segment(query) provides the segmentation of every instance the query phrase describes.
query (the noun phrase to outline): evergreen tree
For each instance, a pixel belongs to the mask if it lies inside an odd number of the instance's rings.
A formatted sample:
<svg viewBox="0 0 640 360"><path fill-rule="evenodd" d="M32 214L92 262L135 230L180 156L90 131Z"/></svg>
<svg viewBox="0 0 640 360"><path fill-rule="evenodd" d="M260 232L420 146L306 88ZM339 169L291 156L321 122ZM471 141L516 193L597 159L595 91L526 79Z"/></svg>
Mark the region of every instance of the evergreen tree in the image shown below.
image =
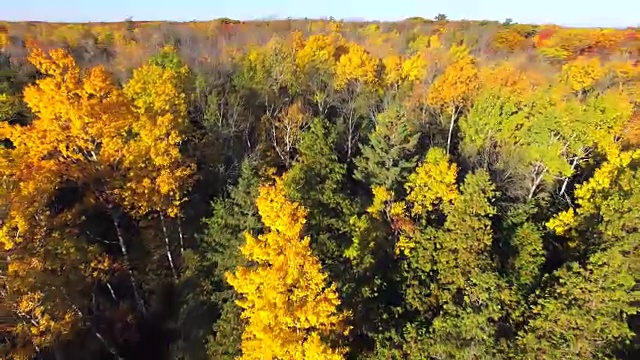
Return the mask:
<svg viewBox="0 0 640 360"><path fill-rule="evenodd" d="M357 167L355 174L356 178L368 184L383 186L388 189L393 190L403 182L408 173L416 164L416 158L415 153L419 138L416 126L407 116L406 112L400 104L394 103L377 116L375 129L370 133L368 144L361 147L362 155L355 160Z"/></svg>
<svg viewBox="0 0 640 360"><path fill-rule="evenodd" d="M256 233L261 227L255 203L259 182L259 176L251 160L245 160L242 164L239 178L237 184L229 188L228 195L214 200L212 204L212 217L205 219L206 229L200 237L197 250L187 250L185 254L184 273L180 281L182 300L178 326L181 332L181 341L176 347L176 355L186 359L206 359L211 358L232 359L240 354L240 346L243 324L240 319L241 310L235 303L238 294L227 283L224 277L225 273L244 263L243 259L239 251L244 232Z"/></svg>
<svg viewBox="0 0 640 360"><path fill-rule="evenodd" d="M340 162L336 148L337 142L337 130L324 119L316 119L305 134L299 147L297 160L283 178L288 194L292 200L299 202L309 210L308 223L305 230L312 236L312 247L330 273L337 277L344 276L343 252L350 244L349 219L355 214L358 204L354 202L347 184L347 170L346 165Z"/></svg>

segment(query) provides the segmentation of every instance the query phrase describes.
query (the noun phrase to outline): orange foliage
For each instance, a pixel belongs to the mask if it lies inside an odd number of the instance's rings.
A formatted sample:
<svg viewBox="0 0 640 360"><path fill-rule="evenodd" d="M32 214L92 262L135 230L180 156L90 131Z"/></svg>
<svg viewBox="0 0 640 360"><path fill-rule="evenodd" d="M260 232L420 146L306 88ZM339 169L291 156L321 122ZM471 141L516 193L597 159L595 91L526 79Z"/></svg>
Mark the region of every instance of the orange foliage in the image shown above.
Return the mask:
<svg viewBox="0 0 640 360"><path fill-rule="evenodd" d="M427 102L430 106L443 112L450 114L454 114L459 108L468 106L479 84L478 68L475 63L475 59L469 55L455 55L458 59L448 67L443 74L436 79L428 93Z"/></svg>
<svg viewBox="0 0 640 360"><path fill-rule="evenodd" d="M499 50L506 51L513 51L522 49L526 43L526 38L518 32L512 29L505 29L499 31L496 35L494 42L494 47Z"/></svg>

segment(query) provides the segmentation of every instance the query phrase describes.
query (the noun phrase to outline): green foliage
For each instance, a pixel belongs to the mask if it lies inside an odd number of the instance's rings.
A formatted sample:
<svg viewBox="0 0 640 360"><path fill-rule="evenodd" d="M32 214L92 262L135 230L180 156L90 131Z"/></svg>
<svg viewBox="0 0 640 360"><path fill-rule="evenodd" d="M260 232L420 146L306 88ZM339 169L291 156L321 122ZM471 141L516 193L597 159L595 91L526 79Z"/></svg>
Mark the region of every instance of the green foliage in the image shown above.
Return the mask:
<svg viewBox="0 0 640 360"><path fill-rule="evenodd" d="M244 231L255 232L262 229L255 205L259 182L255 167L247 160L242 163L240 176L236 185L230 188L228 199L218 199L212 203L213 216L205 220L206 229L200 240L197 253L189 251L185 261L185 270L181 283L184 298L179 321L179 327L183 336L176 352L186 359L198 359L207 358L208 354L217 358L230 359L239 354L242 329L243 325L239 318L240 308L235 304L236 294L224 278L224 274L242 263L239 247L244 241Z"/></svg>
<svg viewBox="0 0 640 360"><path fill-rule="evenodd" d="M590 257L584 265L570 263L557 271L549 281L554 284L538 293L532 316L524 330L518 337L516 357L524 359L538 358L589 359L612 358L615 350L622 345L628 345L633 335L626 322L627 317L638 309L632 304L640 299L640 294L635 288L638 280L637 273L632 273L633 266L631 261L635 261L637 270L637 256L629 257L629 251L637 252L638 236L635 234L629 238L637 245L632 249L620 247L597 253Z"/></svg>
<svg viewBox="0 0 640 360"><path fill-rule="evenodd" d="M272 338L271 349L288 348L347 349L346 359L637 359L640 347L639 293L640 123L639 29L579 29L484 21L450 21L441 13L433 21L414 17L398 23L292 19L263 22L226 19L183 23L134 22L82 24L0 23L0 131L3 135L0 192L1 241L15 248L0 253L0 357L11 359L231 359L262 356L263 340ZM308 295L325 291L324 283L332 283L331 312L350 313L345 333L325 332L309 327L323 310L315 301L280 287L287 283L309 288ZM66 48L71 56L40 57L36 70L23 59L35 44L44 48ZM271 291L278 299L255 314L235 302ZM183 157L194 160L197 177L191 190L172 188L188 174L179 168ZM278 177L278 192L266 191L261 199L269 229L264 229L257 210L258 188ZM308 239L294 257L274 254L258 233L270 235L282 255L297 244L289 240ZM37 92L25 89L30 82L48 76L59 80ZM31 123L27 103L56 126ZM104 192L124 193L138 194L126 198L126 209ZM248 263L239 251L246 238L252 239L247 251L257 261ZM171 209L172 218L159 218L154 203ZM280 221L291 206L301 211L293 221ZM302 258L322 275L311 282ZM224 274L238 273L231 287ZM242 342L256 347L241 355ZM247 331L248 318L258 325Z"/></svg>
<svg viewBox="0 0 640 360"><path fill-rule="evenodd" d="M340 267L336 268L341 259L346 247L349 243L349 218L355 214L357 206L349 196L346 181L347 170L345 165L339 161L337 150L337 133L335 127L322 119L315 119L304 135L298 150L298 157L284 179L290 197L293 201L298 201L309 210L307 230L312 236L311 246L328 268L333 270L338 275Z"/></svg>
<svg viewBox="0 0 640 360"><path fill-rule="evenodd" d="M367 145L362 147L362 155L355 161L358 167L355 173L356 178L368 184L383 186L388 189L394 189L403 182L408 173L416 164L417 157L414 155L420 135L417 131L417 126L408 117L407 113L400 104L393 104L377 116L375 128L369 136L369 141Z"/></svg>
<svg viewBox="0 0 640 360"><path fill-rule="evenodd" d="M149 59L149 63L156 66L175 71L179 71L184 65L183 61L172 46L164 46L159 53L153 56Z"/></svg>

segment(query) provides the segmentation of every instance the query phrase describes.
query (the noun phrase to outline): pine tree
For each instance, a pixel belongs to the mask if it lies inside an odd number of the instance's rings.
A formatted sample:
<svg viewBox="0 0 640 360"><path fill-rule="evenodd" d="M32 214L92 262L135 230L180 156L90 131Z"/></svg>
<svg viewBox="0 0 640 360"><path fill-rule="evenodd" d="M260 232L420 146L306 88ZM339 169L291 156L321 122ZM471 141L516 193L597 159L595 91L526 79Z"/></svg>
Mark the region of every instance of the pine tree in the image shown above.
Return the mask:
<svg viewBox="0 0 640 360"><path fill-rule="evenodd" d="M225 273L245 263L239 249L242 244L244 232L254 233L262 229L255 203L258 194L259 180L255 164L248 159L242 162L238 183L228 188L228 192L212 202L212 216L204 220L206 228L199 238L197 249L185 251L184 272L180 280L181 306L178 323L181 333L181 341L176 345L175 354L190 360L214 358L231 360L240 355L241 336L244 324L240 318L241 308L234 302L239 296L225 280Z"/></svg>
<svg viewBox="0 0 640 360"><path fill-rule="evenodd" d="M340 264L345 248L350 244L349 227L349 218L355 214L357 206L349 195L349 190L346 183L347 169L346 165L340 162L337 150L337 132L335 127L325 120L316 118L304 135L298 151L298 156L292 168L282 177L288 193L292 200L300 203L309 210L308 222L306 229L312 237L311 246L332 275L344 275L343 268Z"/></svg>
<svg viewBox="0 0 640 360"><path fill-rule="evenodd" d="M403 182L408 173L416 164L416 158L414 154L419 140L416 124L412 123L402 106L396 103L392 105L383 112L378 115L375 128L369 136L369 142L366 146L362 146L362 155L356 159L357 168L355 174L356 178L368 184L382 186L388 189L393 190Z"/></svg>

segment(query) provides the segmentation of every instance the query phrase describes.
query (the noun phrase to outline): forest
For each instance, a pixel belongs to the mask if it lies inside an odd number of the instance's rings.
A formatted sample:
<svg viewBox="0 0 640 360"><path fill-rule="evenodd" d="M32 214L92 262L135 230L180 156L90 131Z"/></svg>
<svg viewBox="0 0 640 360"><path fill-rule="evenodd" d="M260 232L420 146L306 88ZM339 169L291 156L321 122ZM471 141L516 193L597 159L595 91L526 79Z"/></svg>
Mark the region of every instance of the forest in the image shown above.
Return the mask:
<svg viewBox="0 0 640 360"><path fill-rule="evenodd" d="M417 17L395 22L352 22L334 19L254 21L149 22L85 23L0 22L0 358L51 360L137 359L391 360L484 359L640 359L640 28L573 28L491 21L451 21L441 14L432 20Z"/></svg>

